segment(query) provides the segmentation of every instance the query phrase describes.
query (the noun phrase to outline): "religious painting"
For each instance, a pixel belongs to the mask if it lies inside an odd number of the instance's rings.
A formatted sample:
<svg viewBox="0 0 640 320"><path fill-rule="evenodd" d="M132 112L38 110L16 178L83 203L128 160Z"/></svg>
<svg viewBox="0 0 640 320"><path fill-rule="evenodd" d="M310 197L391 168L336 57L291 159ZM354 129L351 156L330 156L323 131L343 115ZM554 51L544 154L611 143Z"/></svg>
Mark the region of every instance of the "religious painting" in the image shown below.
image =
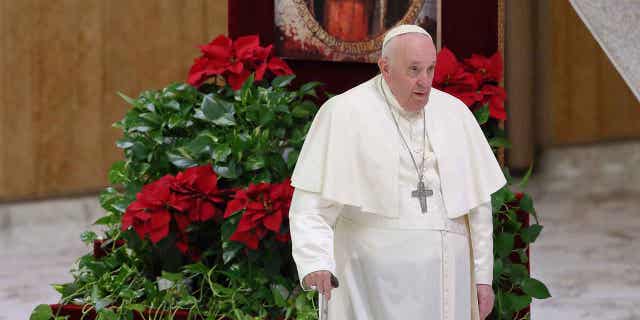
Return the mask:
<svg viewBox="0 0 640 320"><path fill-rule="evenodd" d="M440 48L441 28L441 0L275 0L276 55L290 59L337 61L349 61L373 63L377 61L384 36L387 30L398 24L418 24L430 33L438 49Z"/></svg>

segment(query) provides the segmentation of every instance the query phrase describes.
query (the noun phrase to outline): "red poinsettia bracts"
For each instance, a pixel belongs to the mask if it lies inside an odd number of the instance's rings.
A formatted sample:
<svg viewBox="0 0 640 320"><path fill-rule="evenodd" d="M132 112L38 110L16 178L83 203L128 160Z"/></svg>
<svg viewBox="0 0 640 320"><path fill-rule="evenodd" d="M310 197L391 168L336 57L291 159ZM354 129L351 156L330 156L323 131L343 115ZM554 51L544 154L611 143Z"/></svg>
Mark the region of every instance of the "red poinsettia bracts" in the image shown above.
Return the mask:
<svg viewBox="0 0 640 320"><path fill-rule="evenodd" d="M479 102L481 105L488 104L490 117L501 120L506 120L506 112L504 108L504 102L506 99L506 94L503 88L497 85L502 80L503 72L503 62L500 54L496 53L489 58L474 54L470 58L461 63L449 49L444 48L438 53L433 82L433 87L442 90L455 96L465 103L470 108Z"/></svg>
<svg viewBox="0 0 640 320"><path fill-rule="evenodd" d="M173 200L170 191L170 187L175 179L172 175L167 175L145 186L136 196L136 200L126 209L122 219L122 229L125 230L132 226L138 235L143 239L148 235L152 242L156 243L164 238L168 235L171 218L170 208Z"/></svg>
<svg viewBox="0 0 640 320"><path fill-rule="evenodd" d="M258 184L250 184L247 189L237 191L233 200L229 202L224 217L226 218L239 211L244 210L241 218L235 231L230 238L230 240L242 242L249 248L256 250L260 242L270 231L275 234L275 240L282 242L288 242L290 239L288 232L281 232L281 227L288 215L291 200L293 193L293 189L290 185L290 180L288 179L281 183L275 184L262 183Z"/></svg>
<svg viewBox="0 0 640 320"><path fill-rule="evenodd" d="M277 76L282 75L288 75L293 73L292 71L284 61L276 57L272 56L273 50L272 44L266 47L259 46L259 37L256 35L252 35L240 37L234 41L224 35L220 35L209 43L200 47L201 51L203 55L195 59L194 63L189 72L188 79L188 83L197 87L213 76L222 75L233 90L239 90L250 74L255 71L255 80L262 80L266 71L269 70Z"/></svg>
<svg viewBox="0 0 640 320"><path fill-rule="evenodd" d="M122 230L128 230L131 226L141 239L148 237L154 244L167 237L171 231L171 222L175 221L177 237L176 247L186 255L189 251L187 227L193 223L207 221L213 219L222 220L223 213L222 208L230 191L219 189L217 185L218 178L210 165L203 165L186 169L175 176L167 175L155 181L144 186L136 196L136 200L130 204L122 218ZM191 252L192 257L195 252Z"/></svg>

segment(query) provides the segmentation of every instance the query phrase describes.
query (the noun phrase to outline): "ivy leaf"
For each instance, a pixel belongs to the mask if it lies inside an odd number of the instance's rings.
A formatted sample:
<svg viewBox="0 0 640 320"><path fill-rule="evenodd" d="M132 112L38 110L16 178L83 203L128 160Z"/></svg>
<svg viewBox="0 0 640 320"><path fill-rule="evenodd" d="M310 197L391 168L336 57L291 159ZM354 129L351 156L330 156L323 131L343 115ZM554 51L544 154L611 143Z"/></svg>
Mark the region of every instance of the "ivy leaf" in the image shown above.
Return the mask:
<svg viewBox="0 0 640 320"><path fill-rule="evenodd" d="M89 231L86 231L82 232L80 237L83 242L88 245L94 243L92 242L98 238L96 233L88 230Z"/></svg>
<svg viewBox="0 0 640 320"><path fill-rule="evenodd" d="M530 226L521 230L521 236L522 240L526 243L532 243L536 240L540 233L543 228L544 227L538 224L534 224Z"/></svg>
<svg viewBox="0 0 640 320"><path fill-rule="evenodd" d="M236 125L234 116L235 114L235 108L233 104L222 100L210 94L204 96L201 109L205 119L217 125L224 126L231 126Z"/></svg>
<svg viewBox="0 0 640 320"><path fill-rule="evenodd" d="M96 307L97 313L97 320L118 320L118 317L115 312L109 309L98 309L97 305Z"/></svg>
<svg viewBox="0 0 640 320"><path fill-rule="evenodd" d="M494 250L497 256L501 257L505 257L509 256L514 247L514 234L505 232L496 234L494 242Z"/></svg>
<svg viewBox="0 0 640 320"><path fill-rule="evenodd" d="M494 279L499 279L504 269L504 264L502 260L503 259L496 259L494 263L493 276Z"/></svg>
<svg viewBox="0 0 640 320"><path fill-rule="evenodd" d="M521 287L524 292L529 295L535 298L540 299L545 299L551 297L551 296L547 288L543 283L536 279L532 278L526 278L522 283Z"/></svg>
<svg viewBox="0 0 640 320"><path fill-rule="evenodd" d="M490 112L489 111L489 106L488 104L484 104L481 108L479 108L474 111L473 112L479 124L481 125L487 122L488 121Z"/></svg>
<svg viewBox="0 0 640 320"><path fill-rule="evenodd" d="M533 169L534 161L532 161L525 175L522 179L519 184L519 188L525 188L528 183L528 179L529 179Z"/></svg>
<svg viewBox="0 0 640 320"><path fill-rule="evenodd" d="M282 75L284 76L279 76L275 78L272 82L272 86L275 87L280 88L288 86L293 80L295 77L295 75Z"/></svg>
<svg viewBox="0 0 640 320"><path fill-rule="evenodd" d="M29 320L49 320L53 317L53 313L51 308L49 305L43 304L39 304L41 305L36 306L32 312L30 316Z"/></svg>
<svg viewBox="0 0 640 320"><path fill-rule="evenodd" d="M524 194L519 203L520 209L533 215L537 218L537 215L535 209L533 205L533 201L530 195L528 194Z"/></svg>
<svg viewBox="0 0 640 320"><path fill-rule="evenodd" d="M493 193L492 196L492 206L493 210L498 210L505 204L503 203L509 202L515 199L515 195L505 186L499 190Z"/></svg>
<svg viewBox="0 0 640 320"><path fill-rule="evenodd" d="M531 296L525 295L517 295L507 292L503 296L504 301L510 311L516 312L521 310L531 304L532 300Z"/></svg>

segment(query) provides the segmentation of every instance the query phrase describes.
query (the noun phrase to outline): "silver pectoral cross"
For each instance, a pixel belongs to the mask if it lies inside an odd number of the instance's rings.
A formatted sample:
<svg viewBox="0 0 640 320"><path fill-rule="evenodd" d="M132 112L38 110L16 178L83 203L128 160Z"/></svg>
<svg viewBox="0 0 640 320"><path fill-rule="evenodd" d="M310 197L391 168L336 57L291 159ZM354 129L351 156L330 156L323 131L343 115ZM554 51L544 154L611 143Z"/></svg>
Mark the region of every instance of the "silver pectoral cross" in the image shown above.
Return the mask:
<svg viewBox="0 0 640 320"><path fill-rule="evenodd" d="M412 197L416 197L419 198L422 213L427 213L427 197L433 195L433 190L429 189L426 189L424 182L421 179L418 183L417 188L416 190L412 191Z"/></svg>

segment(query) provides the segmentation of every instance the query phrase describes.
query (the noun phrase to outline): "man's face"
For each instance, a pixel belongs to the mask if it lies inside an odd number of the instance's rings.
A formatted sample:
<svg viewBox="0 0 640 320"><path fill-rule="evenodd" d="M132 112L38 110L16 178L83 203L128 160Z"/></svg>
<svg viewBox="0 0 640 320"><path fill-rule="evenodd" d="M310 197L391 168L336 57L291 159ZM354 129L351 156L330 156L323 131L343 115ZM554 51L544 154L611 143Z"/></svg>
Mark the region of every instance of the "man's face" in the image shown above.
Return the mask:
<svg viewBox="0 0 640 320"><path fill-rule="evenodd" d="M428 101L435 69L436 53L432 40L421 34L409 33L398 36L392 40L393 47L389 55L388 59L381 58L378 63L384 78L398 102L405 110L413 112L418 111L424 107Z"/></svg>

